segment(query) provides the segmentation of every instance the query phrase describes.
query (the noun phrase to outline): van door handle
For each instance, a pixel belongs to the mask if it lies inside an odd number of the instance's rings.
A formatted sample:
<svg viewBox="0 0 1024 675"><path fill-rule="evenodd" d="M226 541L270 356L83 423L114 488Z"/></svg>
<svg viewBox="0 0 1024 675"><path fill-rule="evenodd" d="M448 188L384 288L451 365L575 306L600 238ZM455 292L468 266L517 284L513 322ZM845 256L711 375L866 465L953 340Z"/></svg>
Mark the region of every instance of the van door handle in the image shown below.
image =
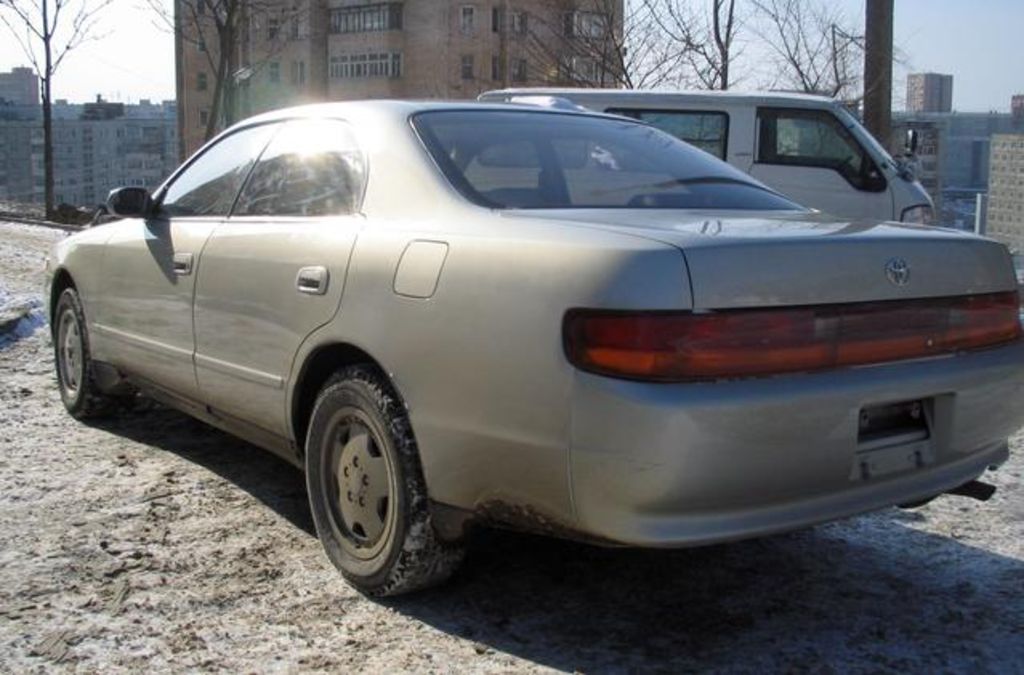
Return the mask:
<svg viewBox="0 0 1024 675"><path fill-rule="evenodd" d="M176 275L181 276L186 276L191 274L193 266L193 255L190 253L178 253L173 255L173 270Z"/></svg>
<svg viewBox="0 0 1024 675"><path fill-rule="evenodd" d="M329 272L324 266L312 266L300 269L297 276L296 285L298 292L311 295L324 295L327 291L329 276Z"/></svg>

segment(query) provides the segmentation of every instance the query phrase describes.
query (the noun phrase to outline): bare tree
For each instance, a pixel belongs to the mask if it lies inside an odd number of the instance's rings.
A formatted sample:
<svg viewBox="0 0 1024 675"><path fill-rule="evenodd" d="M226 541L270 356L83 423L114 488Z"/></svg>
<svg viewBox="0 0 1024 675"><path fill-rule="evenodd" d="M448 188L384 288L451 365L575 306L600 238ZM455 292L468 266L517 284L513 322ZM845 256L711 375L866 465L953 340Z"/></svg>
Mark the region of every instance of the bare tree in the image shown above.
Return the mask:
<svg viewBox="0 0 1024 675"><path fill-rule="evenodd" d="M97 22L100 12L112 0L0 0L0 20L19 45L40 79L43 114L44 149L44 198L47 217L52 218L55 213L52 123L52 89L55 73L67 55L84 42L96 36Z"/></svg>
<svg viewBox="0 0 1024 675"><path fill-rule="evenodd" d="M546 13L531 14L527 48L535 67L550 82L567 86L594 87L652 88L669 83L678 75L679 59L662 33L642 0L591 0L587 1L559 0L550 4Z"/></svg>
<svg viewBox="0 0 1024 675"><path fill-rule="evenodd" d="M213 79L211 104L203 137L207 141L221 129L231 125L239 115L238 96L243 84L281 52L289 39L298 39L301 25L310 17L307 5L299 6L285 0L146 0L162 25L176 34L182 41L202 53ZM326 27L322 25L323 35L326 36Z"/></svg>
<svg viewBox="0 0 1024 675"><path fill-rule="evenodd" d="M704 89L727 90L734 83L731 73L731 67L737 57L736 38L742 24L737 12L737 0L701 0L697 3L686 0L643 0L650 19L668 39L679 61L687 66L692 76L684 79ZM704 4L704 11L699 10L696 5Z"/></svg>
<svg viewBox="0 0 1024 675"><path fill-rule="evenodd" d="M816 0L753 0L759 16L757 32L774 53L778 76L775 85L810 93L818 93L852 102L859 100L864 42L864 38L849 22L839 7Z"/></svg>

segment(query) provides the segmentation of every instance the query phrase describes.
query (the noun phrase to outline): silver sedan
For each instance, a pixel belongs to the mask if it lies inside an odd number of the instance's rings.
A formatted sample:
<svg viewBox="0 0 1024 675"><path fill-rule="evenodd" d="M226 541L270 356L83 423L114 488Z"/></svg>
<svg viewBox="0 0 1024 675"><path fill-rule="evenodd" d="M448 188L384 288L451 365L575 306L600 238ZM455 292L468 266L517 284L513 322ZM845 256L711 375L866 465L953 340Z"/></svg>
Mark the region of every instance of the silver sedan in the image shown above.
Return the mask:
<svg viewBox="0 0 1024 675"><path fill-rule="evenodd" d="M60 393L69 412L80 419L125 407L139 391L279 454L305 469L313 518L328 557L357 588L378 595L411 591L446 579L459 563L467 533L479 522L610 544L655 547L693 546L796 528L897 504L917 503L955 489L983 497L979 474L1007 459L1007 438L1024 420L1024 354L1013 265L1005 246L964 233L889 223L839 221L803 208L715 158L640 122L609 116L512 105L377 102L310 106L250 118L216 137L154 192L126 187L111 193L108 208L122 219L74 235L57 244L50 261L50 304Z"/></svg>

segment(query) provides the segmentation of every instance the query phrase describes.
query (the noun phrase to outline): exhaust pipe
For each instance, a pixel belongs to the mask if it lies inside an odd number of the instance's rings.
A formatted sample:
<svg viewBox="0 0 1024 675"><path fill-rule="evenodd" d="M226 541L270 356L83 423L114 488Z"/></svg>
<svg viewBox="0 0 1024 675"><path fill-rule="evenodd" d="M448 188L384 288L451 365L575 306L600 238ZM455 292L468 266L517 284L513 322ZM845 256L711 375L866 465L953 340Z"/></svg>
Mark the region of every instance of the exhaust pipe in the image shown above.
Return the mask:
<svg viewBox="0 0 1024 675"><path fill-rule="evenodd" d="M997 489L995 486L978 480L973 480L948 491L948 494L957 495L967 497L983 502L987 501L993 496Z"/></svg>
<svg viewBox="0 0 1024 675"><path fill-rule="evenodd" d="M983 502L987 501L993 496L996 491L996 487L978 480L972 480L943 493L967 497ZM896 505L902 509L914 509L926 505L940 495L936 495L912 502L903 503Z"/></svg>

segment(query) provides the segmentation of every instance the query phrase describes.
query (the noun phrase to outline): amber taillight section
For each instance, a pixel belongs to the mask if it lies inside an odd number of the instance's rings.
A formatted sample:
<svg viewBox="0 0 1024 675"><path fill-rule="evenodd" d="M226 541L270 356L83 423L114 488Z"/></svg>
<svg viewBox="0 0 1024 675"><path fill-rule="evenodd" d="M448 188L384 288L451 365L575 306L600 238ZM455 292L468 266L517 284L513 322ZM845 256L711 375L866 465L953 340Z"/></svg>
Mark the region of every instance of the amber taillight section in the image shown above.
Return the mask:
<svg viewBox="0 0 1024 675"><path fill-rule="evenodd" d="M944 298L782 308L696 312L572 310L566 316L563 329L568 359L581 370L617 377L661 381L693 381L760 376L899 361L989 347L1015 341L1022 336L1017 292L998 293Z"/></svg>

